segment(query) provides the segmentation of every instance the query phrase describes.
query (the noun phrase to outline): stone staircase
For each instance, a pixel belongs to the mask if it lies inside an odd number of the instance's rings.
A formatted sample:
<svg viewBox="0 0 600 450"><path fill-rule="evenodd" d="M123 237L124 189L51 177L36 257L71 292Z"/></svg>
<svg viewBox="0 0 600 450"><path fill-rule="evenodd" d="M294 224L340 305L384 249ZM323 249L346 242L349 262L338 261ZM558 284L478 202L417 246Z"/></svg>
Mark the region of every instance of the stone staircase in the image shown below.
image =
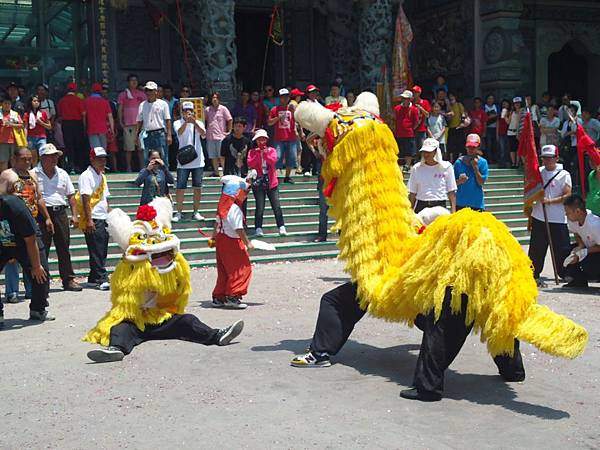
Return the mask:
<svg viewBox="0 0 600 450"><path fill-rule="evenodd" d="M252 251L251 258L253 262L266 262L300 260L335 257L337 253L336 243L337 236L330 234L328 242L312 243L318 227L318 198L315 177L295 176L295 184L280 184L280 198L288 234L285 238L280 236L268 201L265 211L263 228L265 235L262 239L277 246L277 252ZM214 217L221 188L217 178L207 177L204 181L203 194L201 204L201 214L206 217L206 221L199 222L191 220L192 196L191 188L186 193L183 221L173 224L174 231L181 241L181 250L192 267L211 266L215 264L215 252L207 246L207 238L197 230L210 234L214 223ZM523 190L522 174L516 170L504 169L491 169L486 188L486 203L488 210L508 225L515 236L522 244L528 244L526 220L522 212ZM134 174L110 174L108 180L111 197L110 202L112 208L121 208L133 218L138 207L141 190L130 182L134 179ZM71 239L71 252L75 272L79 275L86 275L88 271L88 256L83 234L78 230L72 230ZM107 267L112 270L122 256L119 248L111 241L108 251ZM248 214L247 221L251 234L254 229L254 219L255 203L251 192L248 198ZM50 269L53 276L58 276L58 263L55 250L51 247L49 262Z"/></svg>

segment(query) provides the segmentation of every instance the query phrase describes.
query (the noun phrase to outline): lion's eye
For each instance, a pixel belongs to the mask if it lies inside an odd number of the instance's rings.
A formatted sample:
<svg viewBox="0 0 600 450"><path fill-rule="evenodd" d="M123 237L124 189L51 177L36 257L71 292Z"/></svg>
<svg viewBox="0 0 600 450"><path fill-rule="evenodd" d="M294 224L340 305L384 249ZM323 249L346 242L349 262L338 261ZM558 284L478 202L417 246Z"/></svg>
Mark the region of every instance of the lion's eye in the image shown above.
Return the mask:
<svg viewBox="0 0 600 450"><path fill-rule="evenodd" d="M139 235L139 238L142 240L146 240L147 238L147 234L145 233L143 233Z"/></svg>

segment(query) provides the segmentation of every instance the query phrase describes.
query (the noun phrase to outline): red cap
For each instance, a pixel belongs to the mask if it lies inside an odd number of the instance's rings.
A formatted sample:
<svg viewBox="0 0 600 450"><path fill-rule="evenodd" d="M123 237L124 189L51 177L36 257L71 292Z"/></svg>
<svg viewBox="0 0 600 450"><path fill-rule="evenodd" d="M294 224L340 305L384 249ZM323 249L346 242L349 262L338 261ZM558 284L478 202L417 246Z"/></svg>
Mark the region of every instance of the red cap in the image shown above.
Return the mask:
<svg viewBox="0 0 600 450"><path fill-rule="evenodd" d="M480 137L478 134L472 133L467 136L466 141L466 147L480 147L481 141Z"/></svg>
<svg viewBox="0 0 600 450"><path fill-rule="evenodd" d="M320 91L315 85L311 84L307 86L306 91L308 93L316 91Z"/></svg>
<svg viewBox="0 0 600 450"><path fill-rule="evenodd" d="M415 84L412 88L412 91L420 94L422 93L422 88L420 86L416 85Z"/></svg>
<svg viewBox="0 0 600 450"><path fill-rule="evenodd" d="M76 83L75 82L71 82L67 84L67 87L68 91L76 91L78 88Z"/></svg>
<svg viewBox="0 0 600 450"><path fill-rule="evenodd" d="M295 88L291 90L291 96L294 97L301 96L305 95L305 93L296 88Z"/></svg>
<svg viewBox="0 0 600 450"><path fill-rule="evenodd" d="M91 87L92 92L101 92L102 90L102 84L97 82L95 83L93 83Z"/></svg>

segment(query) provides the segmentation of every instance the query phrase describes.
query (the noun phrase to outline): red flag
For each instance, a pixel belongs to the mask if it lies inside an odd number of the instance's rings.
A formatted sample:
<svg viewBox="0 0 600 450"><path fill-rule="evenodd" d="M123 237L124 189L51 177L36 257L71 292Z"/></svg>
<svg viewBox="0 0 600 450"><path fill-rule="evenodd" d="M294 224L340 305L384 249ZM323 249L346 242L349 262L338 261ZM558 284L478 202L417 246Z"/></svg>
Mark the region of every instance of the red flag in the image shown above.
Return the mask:
<svg viewBox="0 0 600 450"><path fill-rule="evenodd" d="M535 142L531 113L527 112L525 118L524 125L519 138L518 155L524 162L524 175L525 179L524 194L524 212L529 218L533 208L533 204L538 200L542 199L544 195L543 184L539 167L539 162Z"/></svg>
<svg viewBox="0 0 600 450"><path fill-rule="evenodd" d="M272 40L275 45L282 46L283 44L283 27L281 17L279 11L279 7L275 5L273 7L269 29L268 33Z"/></svg>
<svg viewBox="0 0 600 450"><path fill-rule="evenodd" d="M576 132L578 156L580 179L581 177L582 195L585 199L585 176L586 178L584 163L584 154L587 153L592 161L596 166L600 165L600 149L597 148L593 140L585 131L581 124L577 124L577 128Z"/></svg>
<svg viewBox="0 0 600 450"><path fill-rule="evenodd" d="M410 24L403 10L403 6L399 6L395 27L395 35L392 59L392 74L393 90L392 94L394 101L399 101L401 93L412 86L412 79L409 56L409 49L410 45L413 40L413 32Z"/></svg>

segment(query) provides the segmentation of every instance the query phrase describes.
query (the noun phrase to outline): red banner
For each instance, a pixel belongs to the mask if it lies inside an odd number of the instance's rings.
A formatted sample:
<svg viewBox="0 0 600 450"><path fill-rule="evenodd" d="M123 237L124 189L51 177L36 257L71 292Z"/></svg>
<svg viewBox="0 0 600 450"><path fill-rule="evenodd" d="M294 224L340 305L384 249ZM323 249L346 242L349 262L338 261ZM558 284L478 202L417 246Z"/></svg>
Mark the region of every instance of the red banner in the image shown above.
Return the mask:
<svg viewBox="0 0 600 450"><path fill-rule="evenodd" d="M544 193L543 188L543 184L539 167L539 162L535 142L531 113L527 112L525 118L524 125L519 138L518 155L524 161L524 175L525 179L524 194L524 211L527 216L530 216L535 202L543 197Z"/></svg>
<svg viewBox="0 0 600 450"><path fill-rule="evenodd" d="M413 32L410 24L403 10L402 6L399 6L395 28L395 38L392 59L392 80L393 86L392 93L392 97L395 102L400 102L400 95L403 91L412 87L412 77L410 68L409 53L409 49L410 45L413 40Z"/></svg>
<svg viewBox="0 0 600 450"><path fill-rule="evenodd" d="M586 153L589 155L590 159L596 166L600 166L600 149L597 148L592 138L587 134L582 126L578 123L576 132L580 180L581 178L582 195L585 199L586 194L585 189L585 180L586 176L584 162L584 154Z"/></svg>

